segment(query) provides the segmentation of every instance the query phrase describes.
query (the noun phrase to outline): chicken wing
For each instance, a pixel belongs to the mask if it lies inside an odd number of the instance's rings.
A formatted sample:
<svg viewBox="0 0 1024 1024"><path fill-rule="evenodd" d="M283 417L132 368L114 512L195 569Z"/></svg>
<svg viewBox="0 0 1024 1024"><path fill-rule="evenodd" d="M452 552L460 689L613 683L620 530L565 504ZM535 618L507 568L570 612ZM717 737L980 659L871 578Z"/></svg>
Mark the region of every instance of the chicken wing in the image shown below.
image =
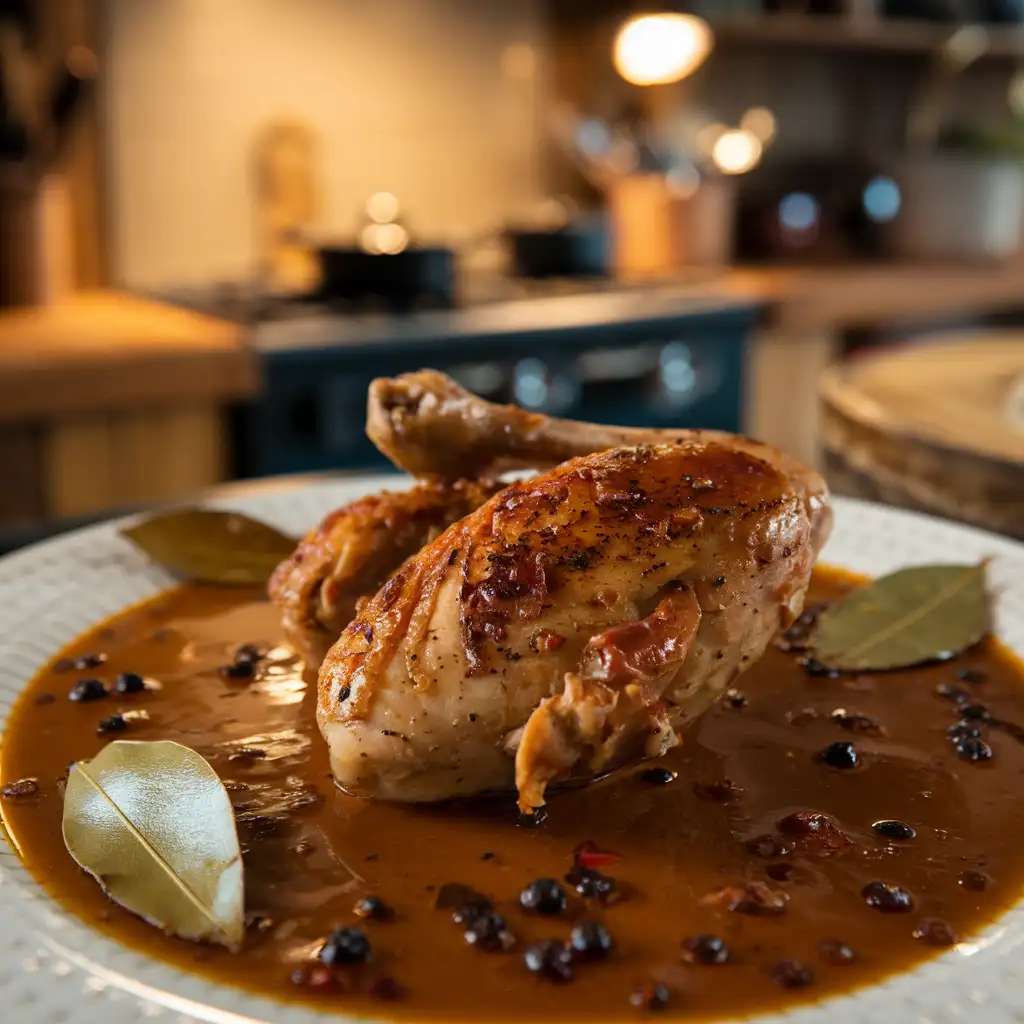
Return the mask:
<svg viewBox="0 0 1024 1024"><path fill-rule="evenodd" d="M372 596L401 563L457 520L483 503L504 485L488 480L460 480L451 484L425 483L406 491L377 493L332 512L303 538L293 554L278 566L267 587L270 599L280 609L285 633L310 668L317 669L325 654L355 614L359 600Z"/></svg>
<svg viewBox="0 0 1024 1024"><path fill-rule="evenodd" d="M829 532L828 492L816 473L765 446L724 435L688 434L671 444L635 444L577 457L540 476L510 485L409 558L344 630L319 670L318 717L338 783L354 793L391 800L429 801L517 785L523 808L540 807L550 781L600 773L638 758L656 755L676 743L677 729L708 707L801 609L815 555ZM531 440L523 441L518 428L552 430L543 416L493 431L489 426L477 431L475 465L493 466L509 453L528 462ZM445 462L444 444L458 444L458 429L445 441L423 429L389 453L407 467L429 472ZM429 390L416 409L389 402L389 421L422 427ZM590 428L592 447L602 447L602 428ZM586 425L574 425L577 448L585 443ZM467 410L466 432L480 425Z"/></svg>

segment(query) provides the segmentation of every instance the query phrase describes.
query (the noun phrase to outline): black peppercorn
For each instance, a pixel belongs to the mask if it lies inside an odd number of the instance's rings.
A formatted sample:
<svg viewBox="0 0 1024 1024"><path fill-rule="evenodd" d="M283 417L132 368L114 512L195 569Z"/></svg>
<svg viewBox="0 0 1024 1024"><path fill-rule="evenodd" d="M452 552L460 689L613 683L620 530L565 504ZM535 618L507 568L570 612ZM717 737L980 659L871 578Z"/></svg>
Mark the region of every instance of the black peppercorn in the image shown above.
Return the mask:
<svg viewBox="0 0 1024 1024"><path fill-rule="evenodd" d="M956 741L955 746L956 753L960 758L973 762L987 761L993 757L994 752L987 742L977 737L966 737Z"/></svg>
<svg viewBox="0 0 1024 1024"><path fill-rule="evenodd" d="M969 668L958 671L957 676L961 681L973 684L979 684L984 682L986 677L985 673L979 670Z"/></svg>
<svg viewBox="0 0 1024 1024"><path fill-rule="evenodd" d="M797 988L809 985L814 982L814 975L810 968L795 960L782 960L772 965L768 970L774 983L784 988Z"/></svg>
<svg viewBox="0 0 1024 1024"><path fill-rule="evenodd" d="M116 714L111 716L101 719L97 728L97 732L101 734L112 732L123 731L128 727L128 723L122 714Z"/></svg>
<svg viewBox="0 0 1024 1024"><path fill-rule="evenodd" d="M237 649L234 656L235 663L244 662L257 662L262 659L262 654L259 648L252 644L244 644Z"/></svg>
<svg viewBox="0 0 1024 1024"><path fill-rule="evenodd" d="M740 710L747 706L749 702L747 697L741 691L732 688L727 690L724 696L724 701L726 706L734 710Z"/></svg>
<svg viewBox="0 0 1024 1024"><path fill-rule="evenodd" d="M726 963L729 958L729 950L724 940L717 936L706 934L701 934L686 939L682 942L684 959L691 963L703 965L717 965Z"/></svg>
<svg viewBox="0 0 1024 1024"><path fill-rule="evenodd" d="M838 741L831 744L818 754L818 758L821 762L835 769L848 770L856 767L859 759L854 745L846 741Z"/></svg>
<svg viewBox="0 0 1024 1024"><path fill-rule="evenodd" d="M598 957L606 955L612 947L612 940L610 935L601 923L584 920L577 923L573 928L570 935L570 945L575 952L591 957Z"/></svg>
<svg viewBox="0 0 1024 1024"><path fill-rule="evenodd" d="M493 911L485 911L473 917L467 922L464 932L464 938L467 943L481 949L488 951L501 951L509 949L515 942L515 938L509 930L505 918Z"/></svg>
<svg viewBox="0 0 1024 1024"><path fill-rule="evenodd" d="M552 915L560 913L566 909L566 893L561 884L552 878L539 878L520 892L519 902L524 909L531 910L544 915Z"/></svg>
<svg viewBox="0 0 1024 1024"><path fill-rule="evenodd" d="M330 965L346 965L362 963L368 958L371 950L369 941L360 929L349 927L345 927L335 931L328 937L320 951L319 958L323 963Z"/></svg>
<svg viewBox="0 0 1024 1024"><path fill-rule="evenodd" d="M950 683L944 682L937 685L935 689L936 694L942 698L952 700L958 703L965 703L969 698L969 694L962 688Z"/></svg>
<svg viewBox="0 0 1024 1024"><path fill-rule="evenodd" d="M630 996L630 1003L636 1008L656 1011L666 1009L670 1002L670 991L664 984L647 983L635 987Z"/></svg>
<svg viewBox="0 0 1024 1024"><path fill-rule="evenodd" d="M572 951L565 943L550 939L538 943L528 948L524 954L524 962L527 969L556 981L569 981L572 977Z"/></svg>
<svg viewBox="0 0 1024 1024"><path fill-rule="evenodd" d="M122 672L115 678L114 689L119 694L129 694L143 691L146 687L143 677L137 673L131 672Z"/></svg>
<svg viewBox="0 0 1024 1024"><path fill-rule="evenodd" d="M916 837L916 831L909 825L897 820L881 820L873 823L872 828L879 835L892 840L909 840Z"/></svg>
<svg viewBox="0 0 1024 1024"><path fill-rule="evenodd" d="M962 720L970 722L987 722L991 716L988 710L985 706L978 704L969 704L961 707L959 712Z"/></svg>
<svg viewBox="0 0 1024 1024"><path fill-rule="evenodd" d="M108 693L106 686L101 680L91 678L78 680L71 688L68 695L70 700L77 702L91 702L105 698Z"/></svg>
<svg viewBox="0 0 1024 1024"><path fill-rule="evenodd" d="M645 782L654 785L665 785L674 781L677 777L677 773L664 767L653 767L640 773L640 779Z"/></svg>
<svg viewBox="0 0 1024 1024"><path fill-rule="evenodd" d="M565 876L565 880L580 896L605 901L615 892L617 884L615 879L594 869L578 865L572 868Z"/></svg>
<svg viewBox="0 0 1024 1024"><path fill-rule="evenodd" d="M801 660L800 664L808 676L820 678L838 679L841 673L838 670L828 667L814 657L808 656Z"/></svg>
<svg viewBox="0 0 1024 1024"><path fill-rule="evenodd" d="M219 668L218 672L223 678L235 680L243 680L252 679L256 673L256 665L251 661L244 660L242 661L237 661Z"/></svg>
<svg viewBox="0 0 1024 1024"><path fill-rule="evenodd" d="M352 911L360 918L378 921L390 920L394 915L393 909L379 897L371 895L358 900Z"/></svg>
<svg viewBox="0 0 1024 1024"><path fill-rule="evenodd" d="M947 736L952 740L957 741L968 738L976 738L981 736L981 727L974 723L961 721L954 724L947 729Z"/></svg>
<svg viewBox="0 0 1024 1024"><path fill-rule="evenodd" d="M905 913L914 910L914 902L912 896L906 891L895 885L879 881L868 883L862 890L862 897L869 906L884 913Z"/></svg>

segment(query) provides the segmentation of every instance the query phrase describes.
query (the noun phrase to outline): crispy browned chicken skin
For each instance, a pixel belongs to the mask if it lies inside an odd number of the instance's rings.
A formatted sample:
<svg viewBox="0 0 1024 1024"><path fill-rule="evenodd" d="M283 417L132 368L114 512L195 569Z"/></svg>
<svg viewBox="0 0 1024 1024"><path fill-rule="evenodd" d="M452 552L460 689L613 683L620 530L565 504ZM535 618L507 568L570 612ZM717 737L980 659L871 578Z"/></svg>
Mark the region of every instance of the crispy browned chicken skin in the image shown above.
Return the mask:
<svg viewBox="0 0 1024 1024"><path fill-rule="evenodd" d="M654 756L676 743L675 729L708 707L801 608L814 558L828 533L827 490L817 474L767 447L721 434L704 443L640 444L576 458L543 475L509 486L409 558L344 631L320 669L318 716L338 782L354 793L393 800L434 800L517 784L522 807L540 806L547 783L574 775L594 775L642 756ZM501 438L486 439L486 427L479 437L488 467L500 456ZM524 459L514 423L497 429ZM430 430L419 430L419 441L405 451L431 452ZM576 425L576 445L585 444L585 425Z"/></svg>
<svg viewBox="0 0 1024 1024"><path fill-rule="evenodd" d="M280 608L286 636L302 655L308 667L316 671L326 653L355 614L358 602L373 595L405 559L412 555L451 524L480 505L503 486L490 480L424 483L409 490L369 495L331 513L304 537L292 555L278 566L267 589L272 602Z"/></svg>

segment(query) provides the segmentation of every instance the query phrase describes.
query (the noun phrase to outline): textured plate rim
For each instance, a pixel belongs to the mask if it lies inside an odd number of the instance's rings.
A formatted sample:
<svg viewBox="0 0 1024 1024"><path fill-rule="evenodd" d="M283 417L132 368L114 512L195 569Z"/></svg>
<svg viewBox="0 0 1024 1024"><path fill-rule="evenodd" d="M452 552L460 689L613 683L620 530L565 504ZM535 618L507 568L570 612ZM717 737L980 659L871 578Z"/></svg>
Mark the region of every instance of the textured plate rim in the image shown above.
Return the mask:
<svg viewBox="0 0 1024 1024"><path fill-rule="evenodd" d="M102 1013L107 1024L133 1024L141 1018L217 1024L312 1024L319 1021L368 1019L284 1003L216 983L139 954L94 931L47 895L8 847L0 831L0 983L7 1009L45 1009L48 1019L84 1024ZM172 584L170 575L150 565L118 536L118 521L69 533L0 559L0 737L18 692L53 653L95 622ZM945 1024L980 1011L991 1024L1008 1024L1024 1019L1024 962L1017 966L1012 955L1024 940L1024 900L1019 903L972 941L908 973L896 975L881 984L782 1013L754 1017L758 1024L784 1021L788 1024L884 1024L913 1020ZM837 530L822 558L855 571L877 574L928 560L972 561L991 555L998 635L1024 658L1024 545L944 520L849 499L836 499ZM379 487L395 487L401 477L367 476L314 483L258 496L234 498L212 503L256 515L297 534L332 508Z"/></svg>

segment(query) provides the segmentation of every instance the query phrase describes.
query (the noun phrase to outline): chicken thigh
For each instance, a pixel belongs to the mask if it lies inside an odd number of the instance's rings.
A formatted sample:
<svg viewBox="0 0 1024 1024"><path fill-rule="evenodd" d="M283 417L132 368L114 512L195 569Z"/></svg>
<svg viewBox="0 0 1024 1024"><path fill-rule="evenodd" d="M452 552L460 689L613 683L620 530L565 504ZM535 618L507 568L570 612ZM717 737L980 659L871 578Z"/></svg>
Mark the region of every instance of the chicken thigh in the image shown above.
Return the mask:
<svg viewBox="0 0 1024 1024"><path fill-rule="evenodd" d="M480 505L505 485L487 480L461 480L450 484L426 483L405 491L375 493L330 513L304 537L292 555L278 566L267 587L270 600L280 609L286 637L301 654L307 666L316 671L326 653L355 614L359 600L371 597L403 561L457 520Z"/></svg>
<svg viewBox="0 0 1024 1024"><path fill-rule="evenodd" d="M344 630L319 670L318 717L338 783L353 793L390 800L429 801L517 785L523 809L539 807L550 782L594 775L672 747L678 729L708 707L801 609L814 559L829 530L828 491L814 472L763 445L725 435L688 433L671 443L621 446L575 458L542 475L508 486L409 558ZM477 433L477 465L491 468L508 453L529 462L529 445L506 420L488 440L486 423ZM413 445L422 472L445 462L447 453L436 432L420 431ZM425 425L422 402L405 406L404 423ZM569 425L577 448L585 445L586 426ZM613 433L591 430L592 451ZM481 402L476 411L485 419L495 407ZM551 429L539 416L529 426ZM388 418L401 406L390 401Z"/></svg>

